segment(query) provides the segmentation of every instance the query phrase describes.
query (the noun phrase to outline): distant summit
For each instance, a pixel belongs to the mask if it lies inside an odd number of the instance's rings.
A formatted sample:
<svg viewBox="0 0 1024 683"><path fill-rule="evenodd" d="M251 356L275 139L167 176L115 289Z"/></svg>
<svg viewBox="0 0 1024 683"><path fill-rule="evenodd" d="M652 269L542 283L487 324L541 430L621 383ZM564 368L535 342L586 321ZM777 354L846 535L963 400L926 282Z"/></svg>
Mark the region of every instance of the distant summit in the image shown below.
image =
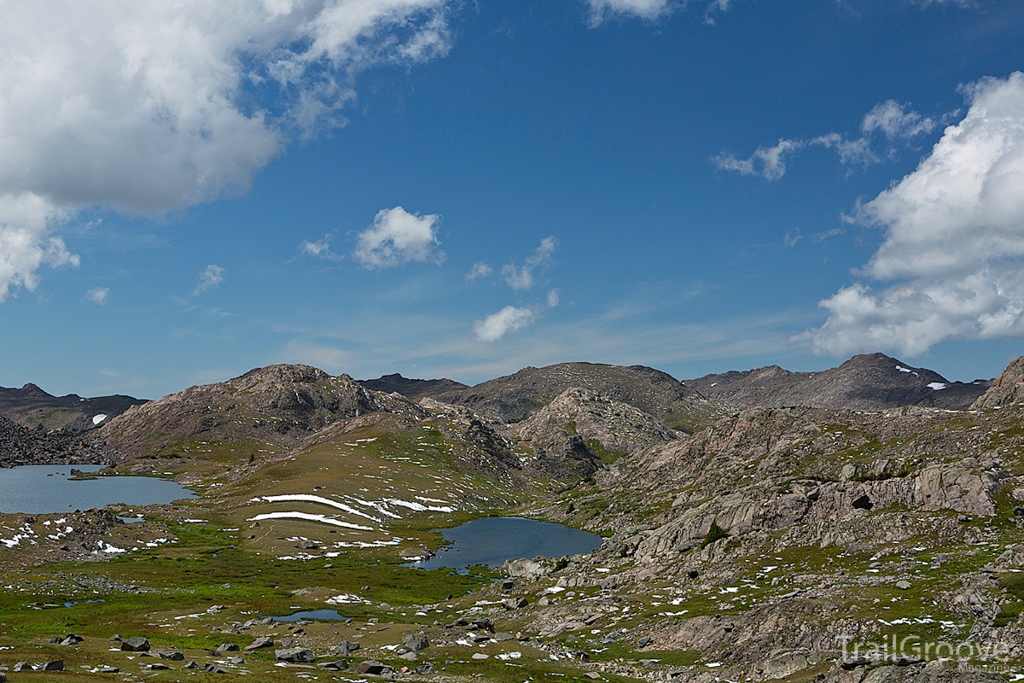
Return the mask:
<svg viewBox="0 0 1024 683"><path fill-rule="evenodd" d="M915 367L881 353L856 355L838 367L820 372L790 372L776 365L741 372L733 371L685 381L685 385L734 408L799 406L834 409L877 410L914 405L958 410L970 407L988 388L991 382L987 380L977 380L971 383L951 382L932 370Z"/></svg>
<svg viewBox="0 0 1024 683"><path fill-rule="evenodd" d="M372 390L388 393L396 392L410 399L416 399L424 397L432 397L447 391L469 388L467 385L446 378L426 380L405 378L400 374L394 374L384 375L377 379L359 380L360 385Z"/></svg>
<svg viewBox="0 0 1024 683"><path fill-rule="evenodd" d="M88 430L128 410L131 406L145 403L144 400L122 395L105 396L93 398L83 398L75 394L57 397L48 393L33 383L29 383L20 388L0 388L0 415L26 428L47 431L62 429L77 432Z"/></svg>

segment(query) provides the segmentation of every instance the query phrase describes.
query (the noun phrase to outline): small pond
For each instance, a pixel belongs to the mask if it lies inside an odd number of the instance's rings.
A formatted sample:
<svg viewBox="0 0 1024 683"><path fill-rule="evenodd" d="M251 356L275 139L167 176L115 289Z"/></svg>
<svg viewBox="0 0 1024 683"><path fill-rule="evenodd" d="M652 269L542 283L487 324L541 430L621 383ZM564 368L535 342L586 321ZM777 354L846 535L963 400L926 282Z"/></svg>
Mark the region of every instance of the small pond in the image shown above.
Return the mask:
<svg viewBox="0 0 1024 683"><path fill-rule="evenodd" d="M46 514L98 508L117 503L140 506L165 503L180 499L196 497L193 492L172 481L149 477L129 476L100 477L81 481L69 480L71 468L86 472L95 472L103 467L98 465L36 465L0 469L0 513Z"/></svg>
<svg viewBox="0 0 1024 683"><path fill-rule="evenodd" d="M336 610L321 609L321 610L304 611L298 612L285 616L280 616L270 617L277 622L294 622L302 620L332 620L350 621L351 619L342 615Z"/></svg>
<svg viewBox="0 0 1024 683"><path fill-rule="evenodd" d="M538 557L559 557L590 552L602 544L601 536L557 524L516 517L493 517L474 520L455 528L442 530L442 535L451 545L440 550L434 557L424 561L413 563L414 567L431 570L444 567L462 570L471 565L486 565L493 568L499 567L507 560Z"/></svg>

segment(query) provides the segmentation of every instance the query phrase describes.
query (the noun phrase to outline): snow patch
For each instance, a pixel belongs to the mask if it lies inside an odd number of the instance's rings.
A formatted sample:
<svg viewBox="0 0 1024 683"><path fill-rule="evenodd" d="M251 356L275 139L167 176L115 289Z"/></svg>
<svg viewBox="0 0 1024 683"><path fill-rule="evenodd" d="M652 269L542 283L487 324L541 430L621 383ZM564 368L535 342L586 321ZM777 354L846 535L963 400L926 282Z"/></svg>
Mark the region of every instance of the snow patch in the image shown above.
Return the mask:
<svg viewBox="0 0 1024 683"><path fill-rule="evenodd" d="M932 382L927 385L929 389L938 390L942 390L947 387L947 383L937 382Z"/></svg>
<svg viewBox="0 0 1024 683"><path fill-rule="evenodd" d="M260 521L268 519L299 519L317 522L349 529L368 531L376 531L373 528L350 523L330 518L320 514L313 514L298 512L273 512L257 515L247 520L249 521Z"/></svg>
<svg viewBox="0 0 1024 683"><path fill-rule="evenodd" d="M100 413L96 415L92 418L92 422L94 425L98 425L102 422L107 419L108 415Z"/></svg>

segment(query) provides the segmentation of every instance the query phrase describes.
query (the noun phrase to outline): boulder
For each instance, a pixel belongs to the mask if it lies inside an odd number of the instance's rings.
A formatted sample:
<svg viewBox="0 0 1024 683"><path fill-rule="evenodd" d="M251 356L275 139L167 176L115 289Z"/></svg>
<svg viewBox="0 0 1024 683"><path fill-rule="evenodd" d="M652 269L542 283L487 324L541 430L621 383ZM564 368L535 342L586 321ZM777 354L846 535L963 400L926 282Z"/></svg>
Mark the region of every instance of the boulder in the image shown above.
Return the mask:
<svg viewBox="0 0 1024 683"><path fill-rule="evenodd" d="M276 650L275 655L276 660L281 661L297 663L310 663L315 661L316 657L314 653L308 649L300 647L295 647Z"/></svg>
<svg viewBox="0 0 1024 683"><path fill-rule="evenodd" d="M235 652L240 651L240 647L234 643L223 643L217 647L217 652Z"/></svg>
<svg viewBox="0 0 1024 683"><path fill-rule="evenodd" d="M148 652L151 648L150 644L147 638L143 637L133 637L121 642L120 649L127 652Z"/></svg>
<svg viewBox="0 0 1024 683"><path fill-rule="evenodd" d="M330 648L329 653L333 656L340 656L344 657L357 650L360 648L360 644L356 642L350 642L346 640L341 643Z"/></svg>
<svg viewBox="0 0 1024 683"><path fill-rule="evenodd" d="M158 658L174 661L184 661L184 654L179 651L157 651Z"/></svg>
<svg viewBox="0 0 1024 683"><path fill-rule="evenodd" d="M428 647L430 645L427 637L421 633L405 633L402 638L402 645L413 652L418 652Z"/></svg>
<svg viewBox="0 0 1024 683"><path fill-rule="evenodd" d="M47 672L55 672L64 671L64 660L54 660L52 661L47 661L41 665L40 670Z"/></svg>
<svg viewBox="0 0 1024 683"><path fill-rule="evenodd" d="M379 675L387 675L392 674L396 671L393 668L378 661L372 660L366 660L359 664L356 672L360 674Z"/></svg>
<svg viewBox="0 0 1024 683"><path fill-rule="evenodd" d="M274 640L268 636L259 636L252 643L244 648L246 652L274 646Z"/></svg>
<svg viewBox="0 0 1024 683"><path fill-rule="evenodd" d="M349 664L347 660L340 660L325 662L318 665L321 669L328 671L343 671L349 669Z"/></svg>

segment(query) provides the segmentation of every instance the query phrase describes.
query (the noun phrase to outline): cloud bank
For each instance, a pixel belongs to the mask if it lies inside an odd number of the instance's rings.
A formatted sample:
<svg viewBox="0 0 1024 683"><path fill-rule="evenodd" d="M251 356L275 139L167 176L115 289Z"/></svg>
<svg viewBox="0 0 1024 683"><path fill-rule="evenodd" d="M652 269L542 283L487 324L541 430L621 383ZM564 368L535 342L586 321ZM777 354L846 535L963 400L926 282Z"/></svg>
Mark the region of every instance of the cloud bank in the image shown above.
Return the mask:
<svg viewBox="0 0 1024 683"><path fill-rule="evenodd" d="M377 269L399 265L408 262L422 262L431 261L439 263L444 261L445 253L435 248L440 245L436 235L440 216L433 214L423 216L409 213L400 206L394 208L381 210L367 229L358 235L354 256L364 268Z"/></svg>
<svg viewBox="0 0 1024 683"><path fill-rule="evenodd" d="M254 174L280 153L290 139L309 136L344 123L339 109L352 98L354 77L368 67L383 63L415 64L446 53L449 47L446 0L217 0L182 0L171 4L157 0L110 0L93 4L71 0L42 0L0 5L0 301L17 288L34 289L41 266L76 265L77 261L54 232L60 221L83 207L97 206L133 214L157 214L247 191Z"/></svg>
<svg viewBox="0 0 1024 683"><path fill-rule="evenodd" d="M866 280L888 284L878 291L863 282L855 282L819 304L830 313L825 325L808 333L814 352L842 356L859 351L891 348L911 357L948 338L974 339L1024 336L1024 97L1024 74L1017 72L1005 79L987 78L963 88L970 108L962 121L949 127L917 169L858 209L855 219L885 228L885 240L859 274Z"/></svg>

